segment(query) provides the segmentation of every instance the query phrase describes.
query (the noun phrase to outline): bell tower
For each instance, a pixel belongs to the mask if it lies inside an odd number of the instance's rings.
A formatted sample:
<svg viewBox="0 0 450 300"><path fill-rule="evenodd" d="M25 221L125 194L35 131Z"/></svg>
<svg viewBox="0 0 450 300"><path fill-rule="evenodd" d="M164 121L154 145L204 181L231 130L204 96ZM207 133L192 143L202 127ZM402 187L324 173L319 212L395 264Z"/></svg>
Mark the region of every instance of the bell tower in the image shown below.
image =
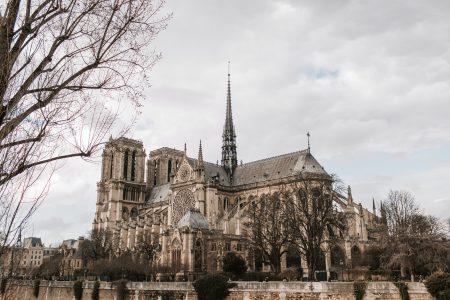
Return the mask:
<svg viewBox="0 0 450 300"><path fill-rule="evenodd" d="M102 156L102 167L101 178L97 185L97 198L95 218L93 224L93 229L113 229L117 221L127 220L130 218L137 218L140 206L145 202L145 175L144 171L146 154L142 142L123 137L116 139L110 138L109 142L105 145Z"/></svg>

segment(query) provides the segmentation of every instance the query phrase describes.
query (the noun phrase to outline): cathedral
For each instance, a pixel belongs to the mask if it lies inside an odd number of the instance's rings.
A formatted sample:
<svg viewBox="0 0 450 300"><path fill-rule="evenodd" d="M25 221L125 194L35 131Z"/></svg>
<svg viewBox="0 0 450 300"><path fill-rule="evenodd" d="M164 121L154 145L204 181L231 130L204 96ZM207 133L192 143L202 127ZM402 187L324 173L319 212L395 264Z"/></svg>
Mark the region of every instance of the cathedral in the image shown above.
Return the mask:
<svg viewBox="0 0 450 300"><path fill-rule="evenodd" d="M244 258L250 271L268 271L268 266L258 260L245 237L244 214L248 204L264 194L270 194L299 181L299 177L330 181L331 177L313 156L308 145L307 149L238 165L235 127L233 121L231 99L230 74L228 75L225 122L222 135L221 162L213 163L204 161L201 142L195 158L188 156L185 145L184 151L169 147L151 150L148 157L141 141L126 138L110 139L103 152L101 178L97 185L97 199L93 230L109 230L118 240L117 251L135 250L140 236L146 236L160 245L154 262L160 266L168 266L178 271L191 274L222 271L222 257L231 251ZM371 233L378 222L374 206L371 212L353 201L350 186L347 195L338 194L335 201L348 218L348 229L339 244L330 249L324 249L323 269L329 274L343 266L350 268L355 266L373 237ZM289 251L282 259L282 268L297 267L307 271L304 258Z"/></svg>

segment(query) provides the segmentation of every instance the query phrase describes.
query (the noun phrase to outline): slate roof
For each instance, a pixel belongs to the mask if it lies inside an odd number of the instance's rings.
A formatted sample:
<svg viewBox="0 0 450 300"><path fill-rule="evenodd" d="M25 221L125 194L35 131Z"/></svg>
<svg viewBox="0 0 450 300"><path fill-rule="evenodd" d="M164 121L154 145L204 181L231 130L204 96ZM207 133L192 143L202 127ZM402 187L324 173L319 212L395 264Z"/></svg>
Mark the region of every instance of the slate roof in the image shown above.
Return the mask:
<svg viewBox="0 0 450 300"><path fill-rule="evenodd" d="M167 197L170 191L170 187L171 185L170 183L166 183L166 184L155 186L151 189L151 192L149 197L147 201L150 202L158 202L166 200Z"/></svg>
<svg viewBox="0 0 450 300"><path fill-rule="evenodd" d="M238 166L235 170L233 178L233 186L243 185L279 179L301 174L310 175L316 175L329 176L324 169L312 155L308 150L303 150L296 152L290 153L257 161L252 162Z"/></svg>
<svg viewBox="0 0 450 300"><path fill-rule="evenodd" d="M23 242L24 248L39 247L43 247L42 243L41 238L33 237L27 237L29 238L25 238Z"/></svg>
<svg viewBox="0 0 450 300"><path fill-rule="evenodd" d="M226 171L225 170L221 165L219 165L212 163L204 161L203 163L204 165L204 172L206 181L210 180L214 180L218 176L221 185L229 186L230 185L230 181ZM189 165L193 168L195 167L198 161L197 159L191 158L187 158Z"/></svg>
<svg viewBox="0 0 450 300"><path fill-rule="evenodd" d="M320 176L330 176L307 149L299 151L268 158L252 162L237 166L234 172L232 182L231 182L226 170L220 165L208 162L204 162L204 172L206 181L218 181L217 183L223 186L239 186L286 178L300 174ZM153 202L161 201L165 200L170 190L170 183L157 186L152 188L148 201ZM187 157L187 160L193 169L197 164L197 159Z"/></svg>
<svg viewBox="0 0 450 300"><path fill-rule="evenodd" d="M208 223L206 219L200 211L199 209L194 208L190 208L186 213L180 220L177 225L178 228L185 227L189 227L193 229L207 229L209 228Z"/></svg>

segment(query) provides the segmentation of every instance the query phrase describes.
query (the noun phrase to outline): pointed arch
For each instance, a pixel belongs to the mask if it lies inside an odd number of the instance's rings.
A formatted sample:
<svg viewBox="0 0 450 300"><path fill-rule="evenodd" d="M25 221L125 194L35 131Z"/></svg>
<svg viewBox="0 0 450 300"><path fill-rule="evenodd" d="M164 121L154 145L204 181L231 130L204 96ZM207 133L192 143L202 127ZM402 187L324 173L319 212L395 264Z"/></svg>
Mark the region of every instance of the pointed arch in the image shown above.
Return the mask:
<svg viewBox="0 0 450 300"><path fill-rule="evenodd" d="M131 181L135 181L136 165L136 150L133 150L132 154L131 163Z"/></svg>
<svg viewBox="0 0 450 300"><path fill-rule="evenodd" d="M112 179L113 177L114 160L114 152L111 152L110 161L110 169L109 176L110 174L109 178Z"/></svg>
<svg viewBox="0 0 450 300"><path fill-rule="evenodd" d="M172 161L170 158L168 161L167 170L168 168L167 175L167 180L168 184L170 182L170 178L172 174Z"/></svg>
<svg viewBox="0 0 450 300"><path fill-rule="evenodd" d="M126 181L128 178L128 161L129 151L127 148L124 153L123 171L123 176Z"/></svg>

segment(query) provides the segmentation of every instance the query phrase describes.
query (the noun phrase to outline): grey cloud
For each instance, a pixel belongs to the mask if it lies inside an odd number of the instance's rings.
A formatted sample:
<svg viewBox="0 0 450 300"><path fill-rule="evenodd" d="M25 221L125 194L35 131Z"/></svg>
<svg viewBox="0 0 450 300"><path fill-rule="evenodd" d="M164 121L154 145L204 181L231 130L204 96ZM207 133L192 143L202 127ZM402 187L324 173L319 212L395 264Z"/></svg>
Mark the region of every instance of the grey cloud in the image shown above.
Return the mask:
<svg viewBox="0 0 450 300"><path fill-rule="evenodd" d="M425 171L397 173L398 165L385 165L382 173L375 170L362 172L350 160L356 154L377 152L392 156L412 154L420 150L446 147L450 142L450 83L448 79L450 75L450 22L447 15L450 5L448 1L337 1L174 1L169 1L167 10L175 13L169 27L155 41L156 48L163 52L163 60L155 66L150 78L152 87L145 91L147 100L136 125L130 135L143 141L147 151L163 146L182 148L186 140L190 156L196 156L198 141L202 139L205 159L214 162L219 158L225 103L227 61L231 60L232 96L239 158L248 161L297 150L306 147L306 131L311 131L314 154L321 160L329 162L340 157L347 157L349 163L334 172L345 175L344 181L354 186L355 197L369 206L372 198L382 199L391 188L410 189L426 211L442 215L443 210L450 211L449 201L430 203L435 199L447 197L445 187L450 178L447 162L441 162L441 166L431 165ZM86 164L77 160L63 167L58 173L48 199L35 217L42 218L64 214L67 221L78 225L55 229L60 236L75 237L89 230L95 207L95 185L100 173L99 165Z"/></svg>

